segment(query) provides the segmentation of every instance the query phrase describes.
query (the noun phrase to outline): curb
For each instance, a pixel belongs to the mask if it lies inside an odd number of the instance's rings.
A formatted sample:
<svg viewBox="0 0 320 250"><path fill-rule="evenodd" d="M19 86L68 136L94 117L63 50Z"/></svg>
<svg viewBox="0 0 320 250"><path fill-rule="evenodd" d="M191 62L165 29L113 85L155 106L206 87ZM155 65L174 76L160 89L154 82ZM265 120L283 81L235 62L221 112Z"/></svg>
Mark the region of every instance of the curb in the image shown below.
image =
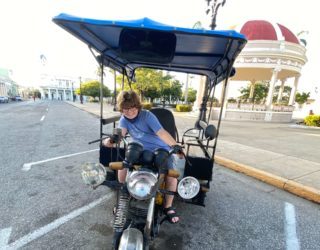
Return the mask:
<svg viewBox="0 0 320 250"><path fill-rule="evenodd" d="M273 174L239 163L216 155L215 158L216 163L230 169L247 175L255 178L261 181L301 197L320 204L320 190L301 184L292 180L277 176Z"/></svg>
<svg viewBox="0 0 320 250"><path fill-rule="evenodd" d="M277 176L268 172L251 167L244 164L233 161L217 155L215 155L215 162L222 166L241 173L254 178L283 190L289 192L298 196L314 202L320 204L320 190L301 184L292 180ZM99 117L100 116L96 114L87 110L86 109L72 103L67 102L68 104L87 112Z"/></svg>
<svg viewBox="0 0 320 250"><path fill-rule="evenodd" d="M84 111L97 117L100 118L100 115L95 113L95 112L90 111L84 107L82 107L78 105L74 104L71 102L65 102L68 104L83 111Z"/></svg>

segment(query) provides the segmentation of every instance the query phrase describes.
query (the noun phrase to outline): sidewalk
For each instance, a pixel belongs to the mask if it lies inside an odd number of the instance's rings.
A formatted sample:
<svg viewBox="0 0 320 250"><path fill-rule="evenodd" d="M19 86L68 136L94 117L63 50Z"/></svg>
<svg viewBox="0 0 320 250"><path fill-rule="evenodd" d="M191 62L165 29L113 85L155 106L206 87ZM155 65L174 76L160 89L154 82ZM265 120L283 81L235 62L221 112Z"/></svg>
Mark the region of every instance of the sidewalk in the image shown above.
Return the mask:
<svg viewBox="0 0 320 250"><path fill-rule="evenodd" d="M215 159L215 163L253 177L299 196L320 204L320 157L319 153L320 143L320 129L308 128L296 126L292 124L283 124L252 122L222 121L220 131ZM197 117L186 113L174 113L180 137L186 129L194 126ZM96 103L87 103L81 104L77 102L67 102L70 104L90 113L100 116L100 105ZM120 113L113 111L113 107L109 105L104 105L104 117L106 118Z"/></svg>

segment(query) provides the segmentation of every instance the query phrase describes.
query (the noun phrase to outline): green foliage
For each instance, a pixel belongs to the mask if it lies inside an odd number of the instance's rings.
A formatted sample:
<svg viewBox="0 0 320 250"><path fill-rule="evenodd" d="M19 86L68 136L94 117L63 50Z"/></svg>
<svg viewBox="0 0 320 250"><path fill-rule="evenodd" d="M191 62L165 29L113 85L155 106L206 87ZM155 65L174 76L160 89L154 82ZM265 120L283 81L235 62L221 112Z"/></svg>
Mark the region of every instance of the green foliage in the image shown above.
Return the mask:
<svg viewBox="0 0 320 250"><path fill-rule="evenodd" d="M281 102L280 100L280 104L288 105L289 100L292 88L289 86L284 86ZM273 102L277 102L278 95L280 90L280 86L276 86L274 91L273 98Z"/></svg>
<svg viewBox="0 0 320 250"><path fill-rule="evenodd" d="M182 87L181 83L177 80L170 79L168 83L167 81L162 87L163 88L162 92L162 96L166 102L167 101L170 102L170 100L176 102L174 101L178 101L181 97L182 93Z"/></svg>
<svg viewBox="0 0 320 250"><path fill-rule="evenodd" d="M82 83L81 85L81 89L76 89L76 93L79 95L81 95L90 96L94 98L98 97L100 100L100 82L96 81L89 81L91 82ZM111 93L109 89L105 86L103 86L103 97L110 97L111 95Z"/></svg>
<svg viewBox="0 0 320 250"><path fill-rule="evenodd" d="M176 101L180 99L182 91L181 90L181 85L179 81L174 79L170 74L164 75L163 71L155 70L153 69L144 68L136 70L135 75L136 82L132 82L131 85L132 89L140 95L142 100L146 98L150 98L152 103L155 98L162 98L166 101L170 101L170 97L171 95L171 100ZM129 84L127 79L125 77L124 84L124 90L129 90L130 88ZM118 86L122 87L122 75L118 75L117 80Z"/></svg>
<svg viewBox="0 0 320 250"><path fill-rule="evenodd" d="M188 96L187 101L188 103L192 103L196 100L197 94L197 90L195 90L192 88L188 88ZM183 96L182 100L184 101L185 97Z"/></svg>
<svg viewBox="0 0 320 250"><path fill-rule="evenodd" d="M177 104L176 107L176 111L179 112L188 112L192 111L192 106L188 104Z"/></svg>
<svg viewBox="0 0 320 250"><path fill-rule="evenodd" d="M153 104L151 103L142 103L142 105L143 109L150 110L153 106Z"/></svg>
<svg viewBox="0 0 320 250"><path fill-rule="evenodd" d="M268 93L269 88L269 84L263 81L259 82L261 81L255 83L254 91L253 96L251 102L256 103L260 102L266 98ZM240 98L243 101L249 101L250 90L250 86L249 84L246 88L242 87L240 90L241 95Z"/></svg>
<svg viewBox="0 0 320 250"><path fill-rule="evenodd" d="M228 103L236 103L238 101L234 98L232 97L228 99Z"/></svg>
<svg viewBox="0 0 320 250"><path fill-rule="evenodd" d="M295 101L299 104L301 105L307 102L307 101L310 96L310 92L307 93L303 92L301 93L297 92L295 97Z"/></svg>
<svg viewBox="0 0 320 250"><path fill-rule="evenodd" d="M320 115L311 115L307 116L304 120L304 123L308 126L315 126L320 127Z"/></svg>

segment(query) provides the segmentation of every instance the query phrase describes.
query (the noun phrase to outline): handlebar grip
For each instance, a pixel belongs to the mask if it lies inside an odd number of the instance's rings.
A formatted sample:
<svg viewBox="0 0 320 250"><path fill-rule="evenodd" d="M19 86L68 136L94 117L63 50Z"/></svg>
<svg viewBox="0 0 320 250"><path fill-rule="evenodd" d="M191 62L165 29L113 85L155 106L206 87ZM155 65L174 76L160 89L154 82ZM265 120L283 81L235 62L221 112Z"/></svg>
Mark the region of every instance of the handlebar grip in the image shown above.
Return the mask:
<svg viewBox="0 0 320 250"><path fill-rule="evenodd" d="M169 169L167 175L171 177L177 178L181 175L180 174L177 170L173 169Z"/></svg>
<svg viewBox="0 0 320 250"><path fill-rule="evenodd" d="M109 168L113 170L122 170L123 168L123 162L110 162L109 164Z"/></svg>

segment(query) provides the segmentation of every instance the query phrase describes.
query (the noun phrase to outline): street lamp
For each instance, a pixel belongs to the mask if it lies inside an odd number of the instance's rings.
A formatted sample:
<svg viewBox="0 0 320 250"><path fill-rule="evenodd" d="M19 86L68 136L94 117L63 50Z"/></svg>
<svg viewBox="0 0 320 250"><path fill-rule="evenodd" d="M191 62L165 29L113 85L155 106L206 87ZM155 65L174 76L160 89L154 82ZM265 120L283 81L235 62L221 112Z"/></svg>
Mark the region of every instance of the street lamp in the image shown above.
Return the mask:
<svg viewBox="0 0 320 250"><path fill-rule="evenodd" d="M206 12L207 15L211 12L212 21L210 26L213 31L216 27L216 18L218 10L221 7L219 6L224 6L224 5L226 2L226 0L218 1L219 0L214 0L211 4L212 0L206 0L208 8Z"/></svg>

